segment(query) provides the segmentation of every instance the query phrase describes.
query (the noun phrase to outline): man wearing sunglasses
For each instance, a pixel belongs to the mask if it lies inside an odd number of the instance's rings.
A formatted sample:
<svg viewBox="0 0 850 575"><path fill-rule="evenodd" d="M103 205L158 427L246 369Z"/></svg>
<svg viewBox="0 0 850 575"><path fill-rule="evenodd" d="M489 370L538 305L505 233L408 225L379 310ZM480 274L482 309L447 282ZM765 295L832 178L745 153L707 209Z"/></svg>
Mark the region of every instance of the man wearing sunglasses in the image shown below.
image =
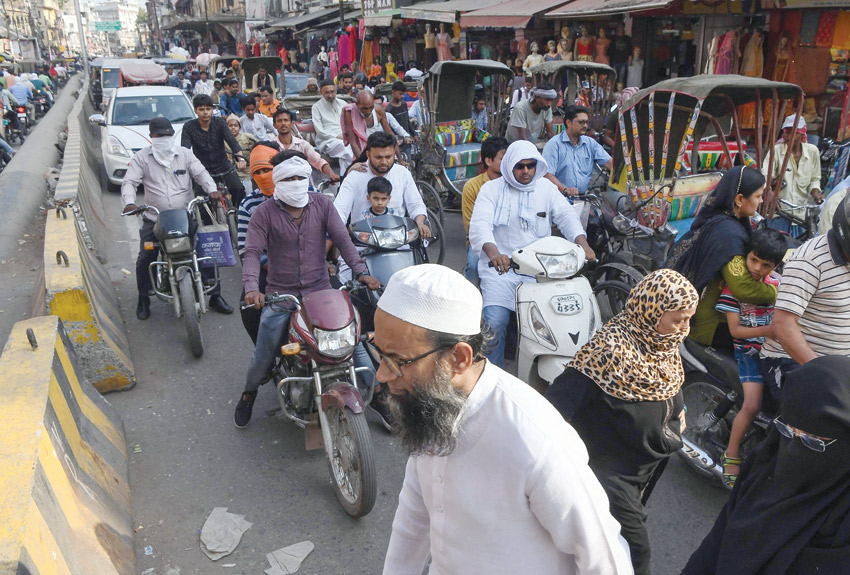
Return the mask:
<svg viewBox="0 0 850 575"><path fill-rule="evenodd" d="M610 512L607 497L589 467L586 449L575 431L543 397L522 382L483 359L490 335L481 329L482 294L460 274L444 266L425 264L404 269L393 275L377 305L371 351L379 361L377 376L391 391L388 401L401 445L410 454L384 566L385 575L421 574L430 555L432 573L632 574L628 548Z"/></svg>
<svg viewBox="0 0 850 575"><path fill-rule="evenodd" d="M478 268L484 303L483 316L497 339L488 359L501 368L504 359L505 337L510 316L516 310L515 293L520 283L535 280L529 277L509 273L511 253L551 234L551 225L556 225L566 239L583 247L587 260L593 261L597 257L588 243L577 211L545 176L548 171L547 163L533 144L521 139L509 146L501 162L501 177L486 182L481 188L476 200L469 226L469 239L471 247L479 256Z"/></svg>
<svg viewBox="0 0 850 575"><path fill-rule="evenodd" d="M578 106L567 106L564 111L565 131L557 137L550 139L543 148L543 155L551 171L546 177L557 186L561 193L571 196L587 192L595 164L608 170L612 169L613 163L612 158L597 141L587 135L590 112L587 108Z"/></svg>

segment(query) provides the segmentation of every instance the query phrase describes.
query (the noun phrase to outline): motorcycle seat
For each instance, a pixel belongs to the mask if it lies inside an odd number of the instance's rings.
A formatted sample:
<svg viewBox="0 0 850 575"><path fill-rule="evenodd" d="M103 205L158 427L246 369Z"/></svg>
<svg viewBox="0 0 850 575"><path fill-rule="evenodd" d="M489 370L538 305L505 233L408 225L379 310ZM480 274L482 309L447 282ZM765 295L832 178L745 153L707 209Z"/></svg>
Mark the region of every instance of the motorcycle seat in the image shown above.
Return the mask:
<svg viewBox="0 0 850 575"><path fill-rule="evenodd" d="M685 346L688 351L707 368L710 374L724 382L731 388L740 393L742 392L742 388L739 377L739 372L737 362L733 354L732 350L721 349L702 345L689 338L685 338Z"/></svg>

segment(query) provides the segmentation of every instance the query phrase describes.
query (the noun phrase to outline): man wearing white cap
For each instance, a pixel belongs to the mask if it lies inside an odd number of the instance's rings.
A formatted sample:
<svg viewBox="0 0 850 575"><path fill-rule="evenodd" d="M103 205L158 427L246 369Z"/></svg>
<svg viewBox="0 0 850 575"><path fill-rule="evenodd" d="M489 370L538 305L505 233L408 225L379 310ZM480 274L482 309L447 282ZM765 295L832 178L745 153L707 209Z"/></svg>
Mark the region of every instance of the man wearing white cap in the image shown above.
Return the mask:
<svg viewBox="0 0 850 575"><path fill-rule="evenodd" d="M823 202L823 195L820 189L821 169L819 151L816 146L807 142L807 128L805 120L801 115L797 122L797 132L783 177L783 183L779 197L795 205L804 205L812 202L819 203ZM785 118L782 127L782 138L775 144L773 152L773 166L771 178L774 180L779 177L785 155L788 151L795 123L796 113ZM776 216L769 225L776 229L797 235L803 230L798 226L792 226L790 220L781 216ZM805 210L791 210L785 206L780 205L781 210L790 212L801 219L805 217ZM763 170L767 176L768 165L766 161Z"/></svg>
<svg viewBox="0 0 850 575"><path fill-rule="evenodd" d="M512 110L506 135L506 139L510 142L526 140L536 144L541 133L545 129L547 141L554 136L553 119L551 108L553 100L557 99L558 95L555 89L548 83L542 83L530 91L528 99L520 101Z"/></svg>
<svg viewBox="0 0 850 575"><path fill-rule="evenodd" d="M489 337L481 329L481 294L461 274L440 265L426 264L403 269L392 276L377 306L372 351L380 360L377 378L388 386L392 394L388 401L402 446L410 453L383 571L385 575L421 575L430 554L432 573L457 574L632 574L627 544L619 534L619 526L610 514L607 497L587 464L587 451L575 431L540 394L483 358Z"/></svg>
<svg viewBox="0 0 850 575"><path fill-rule="evenodd" d="M515 293L519 283L537 280L510 272L510 254L515 250L526 246L541 238L551 236L551 225L555 224L567 240L577 243L583 248L588 260L595 260L595 254L588 243L577 211L545 176L548 171L547 163L533 144L520 139L509 146L501 162L501 177L487 182L482 187L476 200L469 227L470 246L479 256L479 274L484 306L483 312L485 321L496 336L496 342L487 359L501 367L504 358L505 336L510 314L515 312Z"/></svg>

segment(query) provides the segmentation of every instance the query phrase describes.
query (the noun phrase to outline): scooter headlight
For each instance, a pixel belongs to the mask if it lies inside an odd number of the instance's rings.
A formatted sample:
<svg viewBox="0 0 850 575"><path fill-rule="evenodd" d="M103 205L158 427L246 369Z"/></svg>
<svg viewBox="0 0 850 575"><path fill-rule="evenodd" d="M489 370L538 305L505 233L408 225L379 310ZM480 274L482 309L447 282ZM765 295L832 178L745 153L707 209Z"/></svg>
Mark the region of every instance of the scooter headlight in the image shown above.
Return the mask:
<svg viewBox="0 0 850 575"><path fill-rule="evenodd" d="M373 233L378 246L387 249L394 249L403 246L406 242L407 232L405 226L402 226L390 229L378 228L374 228Z"/></svg>
<svg viewBox="0 0 850 575"><path fill-rule="evenodd" d="M321 354L336 358L340 358L345 356L352 352L356 344L356 333L357 327L356 322L351 322L349 325L339 330L330 331L314 328L313 333L317 343L318 349Z"/></svg>
<svg viewBox="0 0 850 575"><path fill-rule="evenodd" d="M564 279L572 276L579 271L579 263L577 254L571 251L565 254L552 255L550 254L537 254L536 257L543 267L547 277L555 279Z"/></svg>
<svg viewBox="0 0 850 575"><path fill-rule="evenodd" d="M529 309L529 318L532 331L540 342L553 350L557 349L557 347L554 336L545 321L537 305L532 303Z"/></svg>

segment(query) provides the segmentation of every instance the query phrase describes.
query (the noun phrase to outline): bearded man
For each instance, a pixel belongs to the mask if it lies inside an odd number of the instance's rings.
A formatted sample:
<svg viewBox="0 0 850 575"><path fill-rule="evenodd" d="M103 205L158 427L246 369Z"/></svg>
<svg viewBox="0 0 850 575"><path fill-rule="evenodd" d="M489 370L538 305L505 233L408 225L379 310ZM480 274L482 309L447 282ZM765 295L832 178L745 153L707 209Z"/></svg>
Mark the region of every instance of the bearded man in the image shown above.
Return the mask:
<svg viewBox="0 0 850 575"><path fill-rule="evenodd" d="M383 571L384 575L420 575L431 556L431 573L547 574L632 574L627 544L619 534L619 526L610 514L606 495L588 465L586 448L574 430L547 401L530 387L487 361L483 355L491 337L481 329L482 295L460 274L444 266L425 264L404 269L393 275L377 305L371 351L380 361L377 377L391 390L388 402L401 444L410 454Z"/></svg>

